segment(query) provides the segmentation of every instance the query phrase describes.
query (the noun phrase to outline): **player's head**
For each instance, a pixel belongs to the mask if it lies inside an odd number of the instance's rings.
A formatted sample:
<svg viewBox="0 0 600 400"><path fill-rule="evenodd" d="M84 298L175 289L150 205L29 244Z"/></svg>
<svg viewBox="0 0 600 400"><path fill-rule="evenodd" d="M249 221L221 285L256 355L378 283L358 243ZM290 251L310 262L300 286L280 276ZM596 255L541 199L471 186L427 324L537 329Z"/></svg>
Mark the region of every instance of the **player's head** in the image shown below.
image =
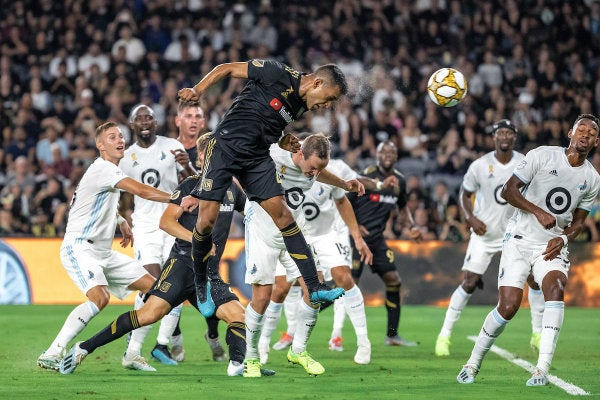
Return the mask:
<svg viewBox="0 0 600 400"><path fill-rule="evenodd" d="M310 177L317 176L328 164L330 156L330 142L328 137L322 133L318 133L307 136L302 142L301 151L302 157L299 157L299 166L305 176Z"/></svg>
<svg viewBox="0 0 600 400"><path fill-rule="evenodd" d="M122 133L117 123L110 121L98 126L96 130L96 146L98 149L102 158L113 163L117 164L119 160L123 158L125 147L125 141Z"/></svg>
<svg viewBox="0 0 600 400"><path fill-rule="evenodd" d="M380 143L377 147L376 152L377 165L385 170L389 170L393 167L397 160L398 154L397 147L393 142L388 140Z"/></svg>
<svg viewBox="0 0 600 400"><path fill-rule="evenodd" d="M212 132L207 132L199 137L196 141L197 155L197 165L202 166L203 166L204 162L204 156L208 143L212 136Z"/></svg>
<svg viewBox="0 0 600 400"><path fill-rule="evenodd" d="M570 138L570 143L569 147L574 147L578 153L581 153L587 155L592 149L598 145L599 136L600 122L598 118L591 114L582 114L577 117L571 129L568 133L568 137Z"/></svg>
<svg viewBox="0 0 600 400"><path fill-rule="evenodd" d="M327 64L316 69L310 76L313 78L305 94L305 100L309 110L315 110L321 108L328 108L342 96L347 93L347 85L345 77L339 67L333 64Z"/></svg>
<svg viewBox="0 0 600 400"><path fill-rule="evenodd" d="M150 107L144 104L139 104L132 109L129 116L129 120L130 126L140 144L148 145L153 143L156 137L156 133L158 126L154 112Z"/></svg>
<svg viewBox="0 0 600 400"><path fill-rule="evenodd" d="M509 119L503 119L496 122L492 125L492 131L494 143L495 143L496 151L501 152L512 152L514 148L518 131L516 127Z"/></svg>
<svg viewBox="0 0 600 400"><path fill-rule="evenodd" d="M200 106L199 101L180 101L177 108L177 114L175 118L175 123L179 131L179 135L183 137L188 136L197 137L204 128L206 123L204 112Z"/></svg>

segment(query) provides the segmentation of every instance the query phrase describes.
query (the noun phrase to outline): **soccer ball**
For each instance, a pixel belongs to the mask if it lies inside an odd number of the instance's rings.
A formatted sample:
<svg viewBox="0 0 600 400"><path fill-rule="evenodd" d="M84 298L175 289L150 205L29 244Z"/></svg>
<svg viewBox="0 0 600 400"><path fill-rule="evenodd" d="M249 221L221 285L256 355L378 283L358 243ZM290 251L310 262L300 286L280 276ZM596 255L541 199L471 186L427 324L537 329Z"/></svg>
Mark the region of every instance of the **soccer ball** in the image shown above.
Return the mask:
<svg viewBox="0 0 600 400"><path fill-rule="evenodd" d="M438 105L445 107L452 107L459 103L466 95L468 87L467 82L463 74L457 70L452 68L441 68L432 74L428 81L427 88L428 94L431 100Z"/></svg>

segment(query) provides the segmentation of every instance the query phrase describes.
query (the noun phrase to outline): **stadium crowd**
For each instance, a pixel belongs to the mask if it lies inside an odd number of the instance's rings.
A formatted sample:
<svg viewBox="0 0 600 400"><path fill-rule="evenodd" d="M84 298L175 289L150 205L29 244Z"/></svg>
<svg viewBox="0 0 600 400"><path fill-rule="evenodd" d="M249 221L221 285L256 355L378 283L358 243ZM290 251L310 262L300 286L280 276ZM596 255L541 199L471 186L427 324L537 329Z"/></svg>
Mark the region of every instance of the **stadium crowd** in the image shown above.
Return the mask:
<svg viewBox="0 0 600 400"><path fill-rule="evenodd" d="M349 94L333 109L317 110L292 126L292 131L324 132L332 137L332 158L341 158L358 171L373 162L378 143L391 139L399 149L397 168L407 176L408 204L425 239L465 241L469 234L456 202L461 180L471 162L494 148L489 128L494 121L507 117L519 128L518 150L524 153L540 145L568 145L567 132L576 116L583 113L600 114L600 1L510 0L503 1L415 0L334 0L321 2L258 0L85 0L15 0L0 9L0 235L60 236L65 228L67 204L82 174L97 156L93 131L101 121L116 121L132 144L128 115L135 104L144 103L154 110L163 135L176 138L177 89L191 86L219 63L257 58L275 58L298 70L310 70L325 63L337 63L349 80ZM470 93L457 107L442 108L428 100L425 85L432 71L449 65L466 74ZM202 98L207 130L212 130L244 83L232 78L215 87ZM591 211L583 241L599 241L600 213L597 207ZM399 225L390 221L386 238L406 238ZM592 164L600 171L600 149L591 156Z"/></svg>

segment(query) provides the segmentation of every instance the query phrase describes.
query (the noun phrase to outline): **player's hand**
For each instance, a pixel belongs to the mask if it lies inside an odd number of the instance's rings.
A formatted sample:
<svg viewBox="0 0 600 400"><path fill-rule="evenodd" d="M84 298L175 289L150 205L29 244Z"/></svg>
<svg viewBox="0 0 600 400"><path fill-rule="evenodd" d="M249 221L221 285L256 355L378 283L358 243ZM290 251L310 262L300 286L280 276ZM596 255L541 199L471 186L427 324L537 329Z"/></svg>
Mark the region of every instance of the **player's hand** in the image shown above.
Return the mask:
<svg viewBox="0 0 600 400"><path fill-rule="evenodd" d="M197 101L199 98L199 93L198 93L193 89L195 88L183 88L178 91L178 96L180 100L185 101Z"/></svg>
<svg viewBox="0 0 600 400"><path fill-rule="evenodd" d="M359 225L359 230L362 236L368 236L370 232L362 225Z"/></svg>
<svg viewBox="0 0 600 400"><path fill-rule="evenodd" d="M398 187L399 184L398 179L395 175L393 175L386 177L382 182L382 188L397 187Z"/></svg>
<svg viewBox="0 0 600 400"><path fill-rule="evenodd" d="M127 221L123 221L120 225L120 230L122 234L122 238L120 242L121 247L125 248L130 245L133 245L133 240L134 242L132 230Z"/></svg>
<svg viewBox="0 0 600 400"><path fill-rule="evenodd" d="M540 212L538 212L534 214L536 217L538 221L545 229L549 229L553 228L556 224L556 218L552 215L540 209Z"/></svg>
<svg viewBox="0 0 600 400"><path fill-rule="evenodd" d="M360 261L369 265L372 265L373 255L371 251L362 237L358 239L355 239L354 242L357 250L359 253L360 257Z"/></svg>
<svg viewBox="0 0 600 400"><path fill-rule="evenodd" d="M473 217L467 221L467 224L470 225L473 230L476 234L481 236L485 234L487 230L486 224L482 222L482 221L475 217Z"/></svg>
<svg viewBox="0 0 600 400"><path fill-rule="evenodd" d="M211 256L216 256L216 246L213 242L212 247L210 253Z"/></svg>
<svg viewBox="0 0 600 400"><path fill-rule="evenodd" d="M199 199L196 198L190 195L189 195L182 198L180 205L183 209L184 211L189 212L193 211L199 204Z"/></svg>
<svg viewBox="0 0 600 400"><path fill-rule="evenodd" d="M410 240L414 240L415 242L420 243L423 239L422 233L420 229L417 227L411 227L409 233L409 238Z"/></svg>
<svg viewBox="0 0 600 400"><path fill-rule="evenodd" d="M279 147L283 149L292 153L294 153L300 150L301 146L299 139L294 135L292 134L285 134L278 142Z"/></svg>
<svg viewBox="0 0 600 400"><path fill-rule="evenodd" d="M170 152L174 155L176 162L183 166L184 168L188 166L190 161L188 153L185 151L180 149L176 149L174 150L170 150Z"/></svg>
<svg viewBox="0 0 600 400"><path fill-rule="evenodd" d="M552 260L557 257L560 253L565 243L561 237L556 237L550 240L549 240L546 248L542 254L544 256L544 260L547 261Z"/></svg>
<svg viewBox="0 0 600 400"><path fill-rule="evenodd" d="M365 189L362 183L360 183L357 179L353 179L345 182L345 190L349 192L355 192L360 196L361 196L365 193Z"/></svg>

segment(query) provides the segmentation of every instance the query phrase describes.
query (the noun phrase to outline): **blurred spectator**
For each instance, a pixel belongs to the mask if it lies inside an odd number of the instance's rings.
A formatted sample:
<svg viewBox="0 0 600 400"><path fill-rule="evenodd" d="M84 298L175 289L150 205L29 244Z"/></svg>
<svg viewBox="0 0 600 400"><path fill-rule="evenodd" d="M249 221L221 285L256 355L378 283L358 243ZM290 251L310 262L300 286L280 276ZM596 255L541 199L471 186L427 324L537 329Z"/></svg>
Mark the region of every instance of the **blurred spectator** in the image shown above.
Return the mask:
<svg viewBox="0 0 600 400"><path fill-rule="evenodd" d="M201 55L201 49L196 41L189 39L187 35L181 33L177 38L177 39L169 44L164 53L165 60L175 63L185 63L199 60Z"/></svg>
<svg viewBox="0 0 600 400"><path fill-rule="evenodd" d="M13 164L16 159L22 156L26 159L29 164L34 164L35 160L36 142L32 137L27 136L25 130L20 126L15 126L12 130L12 138L7 147L5 156L6 160L7 170L13 169Z"/></svg>
<svg viewBox="0 0 600 400"><path fill-rule="evenodd" d="M46 165L51 165L54 161L52 154L52 147L53 145L57 146L61 153L61 158L65 158L68 157L68 144L66 140L61 137L64 130L64 125L58 119L45 119L42 123L43 132L42 139L37 143L36 150L36 158L37 158L40 170L44 169Z"/></svg>
<svg viewBox="0 0 600 400"><path fill-rule="evenodd" d="M96 65L102 74L108 74L110 67L110 57L107 55L101 52L100 44L96 42L89 43L89 45L86 53L79 57L78 62L78 71L84 74L85 77L89 79L92 74L92 66Z"/></svg>
<svg viewBox="0 0 600 400"><path fill-rule="evenodd" d="M143 42L138 38L133 35L132 27L127 23L121 23L118 28L118 34L119 38L112 46L111 52L112 56L116 58L119 54L120 49L124 49L124 56L126 61L134 65L138 64L142 59L146 53L146 49Z"/></svg>

